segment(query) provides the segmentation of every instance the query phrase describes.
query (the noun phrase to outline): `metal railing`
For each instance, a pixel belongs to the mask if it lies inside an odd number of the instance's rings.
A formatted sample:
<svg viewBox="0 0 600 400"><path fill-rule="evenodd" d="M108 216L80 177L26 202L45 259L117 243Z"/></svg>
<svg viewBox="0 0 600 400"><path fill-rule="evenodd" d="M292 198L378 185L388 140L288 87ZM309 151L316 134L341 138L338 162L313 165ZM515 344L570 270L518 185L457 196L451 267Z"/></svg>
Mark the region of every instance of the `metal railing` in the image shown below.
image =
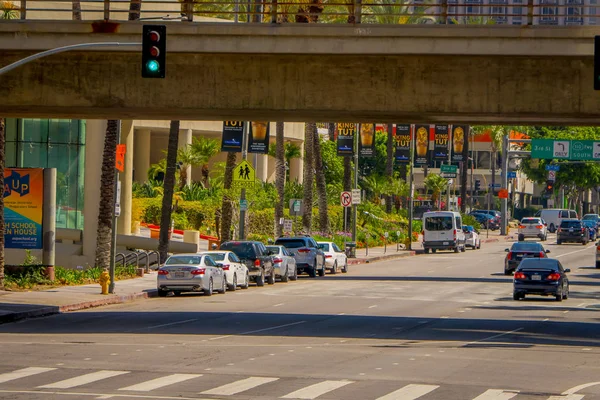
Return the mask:
<svg viewBox="0 0 600 400"><path fill-rule="evenodd" d="M160 0L154 1L132 0L83 0L63 1L41 0L15 0L1 3L0 21L10 19L45 20L100 20L123 21L137 19L144 21L159 21L170 20L208 22L296 23L300 22L321 23L383 24L390 25L423 24L477 25L482 24L541 25L555 26L562 25L595 25L597 6L589 0L484 0L424 0L302 0L281 2L277 0L222 0L197 1L191 0Z"/></svg>

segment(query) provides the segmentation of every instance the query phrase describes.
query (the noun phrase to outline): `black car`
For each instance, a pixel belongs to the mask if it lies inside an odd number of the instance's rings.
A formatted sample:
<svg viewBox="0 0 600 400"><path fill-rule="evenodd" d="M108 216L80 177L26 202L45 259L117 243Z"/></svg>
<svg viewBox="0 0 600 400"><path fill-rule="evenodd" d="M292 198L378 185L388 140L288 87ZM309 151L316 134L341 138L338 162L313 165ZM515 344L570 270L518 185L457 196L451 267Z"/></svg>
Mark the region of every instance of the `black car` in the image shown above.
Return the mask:
<svg viewBox="0 0 600 400"><path fill-rule="evenodd" d="M255 282L257 286L264 286L265 278L268 284L275 284L275 273L273 259L266 247L263 243L256 241L229 241L221 244L220 249L234 252L247 267L249 272L250 279Z"/></svg>
<svg viewBox="0 0 600 400"><path fill-rule="evenodd" d="M494 217L488 214L487 214L476 212L469 214L474 217L477 221L483 228L487 228L493 231L499 229L499 224Z"/></svg>
<svg viewBox="0 0 600 400"><path fill-rule="evenodd" d="M504 274L509 275L513 273L524 259L535 258L547 258L547 254L550 253L550 250L545 250L543 246L539 243L531 242L515 242L510 249L506 249L507 254L505 260Z"/></svg>
<svg viewBox="0 0 600 400"><path fill-rule="evenodd" d="M546 296L550 295L554 296L558 302L568 298L569 292L569 282L566 274L571 269L564 269L560 262L555 259L544 258L546 259L527 259L523 260L515 272L514 279L513 300L523 299L528 294L533 294Z"/></svg>
<svg viewBox="0 0 600 400"><path fill-rule="evenodd" d="M563 219L557 232L557 244L560 245L564 242L570 242L581 243L586 246L589 241L590 236L588 227L583 224L580 220L576 219Z"/></svg>

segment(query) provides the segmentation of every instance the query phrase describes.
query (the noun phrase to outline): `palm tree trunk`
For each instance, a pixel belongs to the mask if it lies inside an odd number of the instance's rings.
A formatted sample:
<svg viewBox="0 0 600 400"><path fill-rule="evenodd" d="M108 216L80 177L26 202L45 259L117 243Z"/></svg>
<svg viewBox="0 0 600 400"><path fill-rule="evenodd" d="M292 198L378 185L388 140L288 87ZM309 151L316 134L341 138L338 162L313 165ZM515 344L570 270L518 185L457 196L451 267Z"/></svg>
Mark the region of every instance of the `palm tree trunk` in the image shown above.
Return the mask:
<svg viewBox="0 0 600 400"><path fill-rule="evenodd" d="M102 190L100 199L97 232L97 245L95 259L95 265L103 269L108 269L110 264L112 231L113 227L112 223L114 210L115 168L116 148L118 141L118 128L119 120L108 120L104 145L101 178L101 184Z"/></svg>
<svg viewBox="0 0 600 400"><path fill-rule="evenodd" d="M171 227L172 204L175 184L175 178L177 159L180 120L175 120L170 122L170 127L168 145L167 151L166 168L163 186L163 192L158 250L161 264L165 262L167 258L169 249L169 231Z"/></svg>
<svg viewBox="0 0 600 400"><path fill-rule="evenodd" d="M386 173L389 183L392 183L394 176L394 145L393 128L393 124L388 124L387 129L387 150L386 169ZM386 212L391 213L393 209L393 200L394 194L389 194L386 198Z"/></svg>
<svg viewBox="0 0 600 400"><path fill-rule="evenodd" d="M274 230L275 234L275 238L281 237L283 234L283 226L280 222L280 220L284 215L284 201L285 179L286 172L285 167L285 162L284 158L285 154L284 141L284 122L276 122L276 129L276 189L278 194L278 198L275 207Z"/></svg>
<svg viewBox="0 0 600 400"><path fill-rule="evenodd" d="M318 198L319 212L319 231L329 233L330 228L329 227L328 208L326 184L321 148L321 142L318 131L315 124L314 135L314 162L316 174L316 185Z"/></svg>
<svg viewBox="0 0 600 400"><path fill-rule="evenodd" d="M221 221L221 228L220 239L221 243L232 239L231 231L233 215L233 208L231 200L226 193L222 200ZM224 177L224 189L230 189L233 181L233 171L236 165L236 152L228 152Z"/></svg>
<svg viewBox="0 0 600 400"><path fill-rule="evenodd" d="M330 141L335 142L335 123L330 122L329 124L328 122L328 136Z"/></svg>
<svg viewBox="0 0 600 400"><path fill-rule="evenodd" d="M4 228L5 224L4 217L4 196L0 196L0 290L4 290L4 268L5 264L4 253ZM5 119L0 117L0 187L4 188L4 177L5 155Z"/></svg>
<svg viewBox="0 0 600 400"><path fill-rule="evenodd" d="M467 184L468 180L469 160L469 136L467 133L466 140L464 140L463 159L461 166L460 172L461 176L460 183L461 203L460 210L462 213L466 213L467 199Z"/></svg>
<svg viewBox="0 0 600 400"><path fill-rule="evenodd" d="M495 177L497 158L497 151L494 147L492 155L491 175L492 173L491 180L491 188L488 189L488 193L489 199L490 209L495 209L495 203L494 205L495 195Z"/></svg>
<svg viewBox="0 0 600 400"><path fill-rule="evenodd" d="M304 210L302 218L303 229L305 233L310 234L312 226L313 187L314 179L314 167L313 146L316 127L316 123L305 123L305 146L303 179L303 191L304 193L303 198Z"/></svg>

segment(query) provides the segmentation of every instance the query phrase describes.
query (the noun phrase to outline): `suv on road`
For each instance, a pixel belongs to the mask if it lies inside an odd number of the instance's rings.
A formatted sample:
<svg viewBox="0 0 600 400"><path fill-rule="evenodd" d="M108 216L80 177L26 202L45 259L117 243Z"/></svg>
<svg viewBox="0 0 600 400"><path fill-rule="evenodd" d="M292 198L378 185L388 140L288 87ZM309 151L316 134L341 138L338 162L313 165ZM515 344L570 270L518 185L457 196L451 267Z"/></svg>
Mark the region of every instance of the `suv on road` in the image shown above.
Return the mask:
<svg viewBox="0 0 600 400"><path fill-rule="evenodd" d="M580 220L576 219L563 219L560 224L557 235L557 244L559 245L565 242L569 242L582 243L583 245L587 245L589 238L589 230Z"/></svg>
<svg viewBox="0 0 600 400"><path fill-rule="evenodd" d="M545 222L541 218L537 217L526 217L521 220L519 227L518 236L518 240L522 241L526 238L539 238L541 241L545 241L547 238L547 227Z"/></svg>
<svg viewBox="0 0 600 400"><path fill-rule="evenodd" d="M255 282L259 286L264 286L265 278L268 284L275 284L275 271L273 263L273 259L266 247L263 243L256 241L229 241L221 244L220 249L232 251L236 254L243 264L247 265L250 279Z"/></svg>
<svg viewBox="0 0 600 400"><path fill-rule="evenodd" d="M311 277L316 277L317 273L321 276L325 276L325 256L323 252L319 247L316 241L311 236L300 236L296 237L284 237L278 238L275 242L276 245L281 245L285 247L295 259L298 273L306 272Z"/></svg>

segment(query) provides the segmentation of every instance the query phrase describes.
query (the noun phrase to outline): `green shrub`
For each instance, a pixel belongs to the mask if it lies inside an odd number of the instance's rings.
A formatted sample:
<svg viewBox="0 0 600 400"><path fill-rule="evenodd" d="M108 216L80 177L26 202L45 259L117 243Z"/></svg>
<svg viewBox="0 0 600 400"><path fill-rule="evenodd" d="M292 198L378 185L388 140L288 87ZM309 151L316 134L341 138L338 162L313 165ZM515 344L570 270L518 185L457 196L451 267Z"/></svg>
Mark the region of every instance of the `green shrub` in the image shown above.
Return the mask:
<svg viewBox="0 0 600 400"><path fill-rule="evenodd" d="M479 230L481 229L481 226L479 222L473 216L465 214L463 214L462 217L462 221L464 225L470 225L474 227L474 229Z"/></svg>

